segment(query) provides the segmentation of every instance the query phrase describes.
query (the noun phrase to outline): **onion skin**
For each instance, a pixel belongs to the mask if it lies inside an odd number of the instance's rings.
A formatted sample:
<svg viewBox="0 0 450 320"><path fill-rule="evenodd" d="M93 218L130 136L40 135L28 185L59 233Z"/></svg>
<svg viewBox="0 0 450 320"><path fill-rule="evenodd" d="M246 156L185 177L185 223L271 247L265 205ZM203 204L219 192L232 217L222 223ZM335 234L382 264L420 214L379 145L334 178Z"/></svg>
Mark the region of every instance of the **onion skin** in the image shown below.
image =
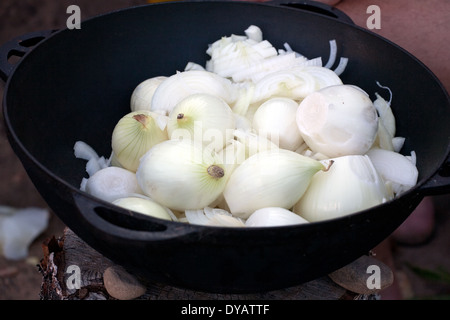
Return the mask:
<svg viewBox="0 0 450 320"><path fill-rule="evenodd" d="M172 139L176 139L180 137L194 139L198 140L202 143L213 148L217 151L221 150L225 145L227 141L233 137L233 133L235 126L235 117L229 105L221 98L205 93L199 93L187 96L176 105L169 115L167 126L168 136Z"/></svg>
<svg viewBox="0 0 450 320"><path fill-rule="evenodd" d="M111 145L115 158L122 167L135 173L139 164L139 159L152 147L157 144L168 139L167 131L160 128L156 120L160 116L149 111L143 110L131 112L121 118L116 125L113 131Z"/></svg>

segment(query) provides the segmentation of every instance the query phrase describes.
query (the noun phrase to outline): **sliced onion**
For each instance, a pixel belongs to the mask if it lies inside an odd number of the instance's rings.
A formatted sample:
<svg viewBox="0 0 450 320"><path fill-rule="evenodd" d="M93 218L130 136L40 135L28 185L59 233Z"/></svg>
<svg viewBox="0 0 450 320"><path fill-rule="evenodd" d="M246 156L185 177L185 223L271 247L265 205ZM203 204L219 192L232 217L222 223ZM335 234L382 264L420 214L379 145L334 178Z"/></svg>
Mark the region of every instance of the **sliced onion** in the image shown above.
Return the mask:
<svg viewBox="0 0 450 320"><path fill-rule="evenodd" d="M367 154L378 171L385 181L391 182L394 191L397 195L408 190L416 185L418 177L418 170L414 164L403 155L393 151L390 151L377 148L373 148L367 152Z"/></svg>
<svg viewBox="0 0 450 320"><path fill-rule="evenodd" d="M263 35L262 30L258 27L254 25L250 25L245 31L245 35L250 39L257 42L261 42L263 39Z"/></svg>
<svg viewBox="0 0 450 320"><path fill-rule="evenodd" d="M326 87L335 85L339 85L343 84L342 80L336 75L336 73L331 70L324 67L311 66L307 66L302 70L299 71L301 72L305 72L313 76L316 82L316 90L319 90Z"/></svg>
<svg viewBox="0 0 450 320"><path fill-rule="evenodd" d="M338 76L340 76L345 70L348 64L348 58L342 57L341 57L338 65L335 70L334 68L334 73Z"/></svg>
<svg viewBox="0 0 450 320"><path fill-rule="evenodd" d="M393 138L392 139L392 144L395 152L400 152L404 144L405 140L405 138L403 137L395 137Z"/></svg>
<svg viewBox="0 0 450 320"><path fill-rule="evenodd" d="M98 160L101 158L95 159L96 158L91 158L86 164L86 171L90 177L91 176L92 176L97 172L102 169L102 166L100 161Z"/></svg>
<svg viewBox="0 0 450 320"><path fill-rule="evenodd" d="M234 136L235 140L241 143L245 148L245 158L248 158L260 152L270 150L274 150L278 149L278 145L273 142L267 138L263 136L261 136L249 131L245 131L238 129L234 131Z"/></svg>
<svg viewBox="0 0 450 320"><path fill-rule="evenodd" d="M187 221L191 224L212 226L233 227L243 227L245 226L244 222L240 219L232 216L230 213L225 210L216 208L205 207L204 209L196 210L186 210L185 213Z"/></svg>
<svg viewBox="0 0 450 320"><path fill-rule="evenodd" d="M225 46L216 48L211 54L211 60L209 61L208 68L213 72L223 77L232 78L236 72L239 72L240 70L249 68L254 65L261 63L264 59L278 55L276 49L266 40L258 42L249 39L245 39L247 40L228 43Z"/></svg>
<svg viewBox="0 0 450 320"><path fill-rule="evenodd" d="M289 210L284 208L276 207L268 207L266 208L258 209L246 220L245 225L248 227L268 227L277 226L292 225L299 224L308 223L308 221L300 216Z"/></svg>
<svg viewBox="0 0 450 320"><path fill-rule="evenodd" d="M235 119L235 129L237 129L245 131L249 131L252 129L252 125L249 119L242 115L235 113L233 113L233 115Z"/></svg>
<svg viewBox="0 0 450 320"><path fill-rule="evenodd" d="M239 115L246 116L248 112L254 94L255 86L252 82L247 82L243 83L239 83L236 87L237 93L237 98L234 104L230 105L231 109L232 107L233 112Z"/></svg>
<svg viewBox="0 0 450 320"><path fill-rule="evenodd" d="M376 81L376 84L381 88L388 90L389 94L390 94L390 98L388 102L389 105L391 105L393 94L390 88L386 86L381 85L379 81Z"/></svg>
<svg viewBox="0 0 450 320"><path fill-rule="evenodd" d="M12 208L5 217L0 216L0 247L5 258L12 260L18 260L26 258L29 251L29 247L33 240L47 228L49 222L50 214L47 209L35 207L26 207L28 208L18 209Z"/></svg>
<svg viewBox="0 0 450 320"><path fill-rule="evenodd" d="M294 100L300 100L316 90L316 82L314 77L310 74L306 72L295 72L291 70L281 70L283 71L274 72L267 75L260 80L255 85L255 91L251 103L254 103L269 99L271 97L277 96L290 98Z"/></svg>
<svg viewBox="0 0 450 320"><path fill-rule="evenodd" d="M328 61L324 67L329 69L332 67L336 60L337 52L337 45L335 40L331 40L329 41L330 49L330 53Z"/></svg>
<svg viewBox="0 0 450 320"><path fill-rule="evenodd" d="M88 179L85 185L85 191L90 194L105 201L112 202L118 198L122 198L134 193L141 194L143 193L137 182L136 175L132 172L123 168L117 167L107 167L98 171Z"/></svg>
<svg viewBox="0 0 450 320"><path fill-rule="evenodd" d="M416 166L417 158L415 151L411 151L410 156L405 156L407 159L411 161L412 164L413 162L414 166L415 164Z"/></svg>
<svg viewBox="0 0 450 320"><path fill-rule="evenodd" d="M87 160L96 159L100 158L99 157L96 151L89 145L86 142L82 141L77 141L74 145L74 154L76 158Z"/></svg>
<svg viewBox="0 0 450 320"><path fill-rule="evenodd" d="M392 138L395 136L396 132L396 127L395 118L393 114L392 110L388 102L383 99L378 93L375 93L375 94L377 98L373 103L376 109L385 128Z"/></svg>
<svg viewBox="0 0 450 320"><path fill-rule="evenodd" d="M237 97L237 93L235 87L229 80L211 72L199 70L191 70L189 71L179 72L169 77L160 84L153 94L151 110L166 115L170 113L177 103L188 96L197 93L207 93L221 98L229 104L233 103Z"/></svg>
<svg viewBox="0 0 450 320"><path fill-rule="evenodd" d="M86 167L86 171L90 177L96 173L96 172L109 166L111 162L111 158L107 159L102 156L98 156L97 152L88 144L82 141L77 141L74 146L74 153L75 157L80 159L87 160Z"/></svg>
<svg viewBox="0 0 450 320"><path fill-rule="evenodd" d="M375 143L382 149L393 151L394 151L393 140L393 138L388 131L381 120L382 119L379 119L378 124L378 130L376 139Z"/></svg>
<svg viewBox="0 0 450 320"><path fill-rule="evenodd" d="M188 62L186 66L185 67L184 71L198 70L202 71L206 71L204 67L202 65L192 62Z"/></svg>
<svg viewBox="0 0 450 320"><path fill-rule="evenodd" d="M262 78L266 75L273 72L281 70L286 69L295 64L296 58L295 53L291 53L289 54L279 55L271 57L272 58L262 60L260 63L254 64L246 68L241 69L236 71L232 76L233 81L240 82L248 80L256 82Z"/></svg>

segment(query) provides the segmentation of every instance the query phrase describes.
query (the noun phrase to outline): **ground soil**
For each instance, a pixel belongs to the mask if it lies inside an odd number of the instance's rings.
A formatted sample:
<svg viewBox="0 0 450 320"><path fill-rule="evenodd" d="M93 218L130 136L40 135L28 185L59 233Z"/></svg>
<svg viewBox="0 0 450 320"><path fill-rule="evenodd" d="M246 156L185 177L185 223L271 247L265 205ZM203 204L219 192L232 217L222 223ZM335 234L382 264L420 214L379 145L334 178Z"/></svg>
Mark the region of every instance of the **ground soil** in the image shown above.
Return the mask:
<svg viewBox="0 0 450 320"><path fill-rule="evenodd" d="M450 85L450 40L448 32L450 17L450 2L443 0L426 1L414 0L389 1L385 0L363 1L343 0L337 6L351 17L359 25L365 27L367 18L366 9L372 3L378 4L382 11L381 30L373 30L400 45L411 52L424 62L438 77L449 91ZM417 246L394 245L394 254L396 275L406 299L450 298L450 201L448 195L432 197L436 205L436 228L434 234L425 244ZM145 0L114 0L102 1L82 0L62 1L44 0L1 0L0 5L0 45L19 35L34 31L64 28L68 17L66 10L69 5L76 4L81 8L82 19L134 5L146 4ZM39 298L41 275L38 271L37 265L43 254L41 245L44 240L52 236L62 236L64 225L52 212L49 227L31 245L28 259L18 261L9 261L0 256L0 300L35 300ZM26 207L30 206L47 207L45 203L30 181L20 162L11 149L6 136L2 114L0 116L0 204L16 207ZM0 98L4 92L4 85L0 80ZM432 277L436 271L443 271L439 277Z"/></svg>

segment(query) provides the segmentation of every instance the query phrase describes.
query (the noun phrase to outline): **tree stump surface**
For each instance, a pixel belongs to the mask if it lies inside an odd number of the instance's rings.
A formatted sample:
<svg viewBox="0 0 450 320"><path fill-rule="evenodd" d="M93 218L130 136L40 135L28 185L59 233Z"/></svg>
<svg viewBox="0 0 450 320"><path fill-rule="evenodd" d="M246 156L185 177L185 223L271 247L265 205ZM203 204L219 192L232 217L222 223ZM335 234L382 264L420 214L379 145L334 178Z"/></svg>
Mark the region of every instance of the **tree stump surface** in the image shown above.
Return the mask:
<svg viewBox="0 0 450 320"><path fill-rule="evenodd" d="M43 278L41 286L40 300L117 300L106 291L103 279L104 271L109 267L116 266L113 262L93 249L68 228L65 228L63 236L59 239L52 237L43 244L43 250L44 256L39 266L40 272ZM284 289L258 293L246 294L224 294L209 293L174 287L159 283L151 283L145 282L146 292L135 300L371 300L378 299L378 294L360 294L352 292L337 284L327 275L318 279L296 286ZM73 273L69 271L70 266L76 266L80 268L81 281L78 286L73 286L70 277Z"/></svg>

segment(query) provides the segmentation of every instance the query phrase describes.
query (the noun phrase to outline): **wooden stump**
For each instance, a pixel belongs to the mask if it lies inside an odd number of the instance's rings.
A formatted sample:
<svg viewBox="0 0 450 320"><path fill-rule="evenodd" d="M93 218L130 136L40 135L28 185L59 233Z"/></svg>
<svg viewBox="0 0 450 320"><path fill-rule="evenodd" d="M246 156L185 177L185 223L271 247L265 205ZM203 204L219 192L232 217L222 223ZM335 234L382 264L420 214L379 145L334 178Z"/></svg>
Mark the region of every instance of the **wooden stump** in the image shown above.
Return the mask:
<svg viewBox="0 0 450 320"><path fill-rule="evenodd" d="M40 265L40 271L43 277L40 295L41 300L114 300L104 286L103 275L106 269L115 265L112 261L106 258L89 246L67 227L61 239L52 238L43 244L44 257ZM146 287L145 293L137 298L137 300L353 300L365 300L378 299L377 293L365 294L352 292L337 284L328 275L318 279L296 286L284 289L252 294L220 294L208 293L173 287L168 285L144 282ZM71 275L70 266L79 267L81 279L77 286L72 285Z"/></svg>

